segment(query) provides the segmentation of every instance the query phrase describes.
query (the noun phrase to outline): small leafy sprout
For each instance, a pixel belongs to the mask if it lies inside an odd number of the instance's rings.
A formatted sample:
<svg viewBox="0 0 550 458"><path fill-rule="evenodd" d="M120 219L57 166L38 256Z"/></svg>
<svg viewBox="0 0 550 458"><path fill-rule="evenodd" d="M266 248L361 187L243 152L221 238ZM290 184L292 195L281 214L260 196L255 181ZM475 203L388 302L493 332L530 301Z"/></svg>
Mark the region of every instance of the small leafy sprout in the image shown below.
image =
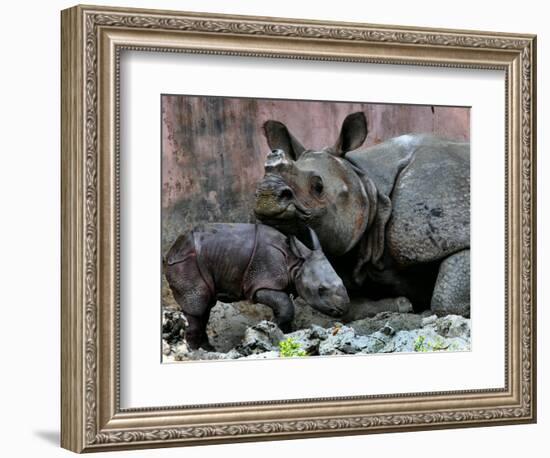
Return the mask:
<svg viewBox="0 0 550 458"><path fill-rule="evenodd" d="M423 335L419 335L416 339L414 343L414 352L422 352L441 351L449 349L449 345L445 343L445 341L439 336L437 336L434 343L426 342L426 337Z"/></svg>
<svg viewBox="0 0 550 458"><path fill-rule="evenodd" d="M419 335L416 339L414 343L414 351L417 352L425 352L429 351L429 347L425 343L425 336L423 335Z"/></svg>
<svg viewBox="0 0 550 458"><path fill-rule="evenodd" d="M285 340L279 342L280 357L304 357L308 355L301 347L300 343L295 341L293 338L290 337Z"/></svg>
<svg viewBox="0 0 550 458"><path fill-rule="evenodd" d="M435 343L431 345L433 351L440 351L449 349L449 345L445 343L445 342L441 337L437 336L436 339Z"/></svg>

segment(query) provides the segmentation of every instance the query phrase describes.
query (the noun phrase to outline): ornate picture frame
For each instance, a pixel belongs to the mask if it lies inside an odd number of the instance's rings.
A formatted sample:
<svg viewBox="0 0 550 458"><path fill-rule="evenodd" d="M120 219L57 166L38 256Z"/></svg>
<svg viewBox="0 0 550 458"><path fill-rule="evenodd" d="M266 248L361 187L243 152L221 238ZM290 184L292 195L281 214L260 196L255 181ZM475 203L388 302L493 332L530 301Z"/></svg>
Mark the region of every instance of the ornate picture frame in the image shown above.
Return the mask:
<svg viewBox="0 0 550 458"><path fill-rule="evenodd" d="M526 35L283 19L84 6L78 6L62 11L62 275L61 334L62 387L61 446L76 452L280 439L536 422L536 36ZM504 200L506 209L505 262L505 388L493 389L296 400L129 409L120 408L119 295L119 191L120 55L125 50L297 59L494 70L505 71L505 138L506 160Z"/></svg>

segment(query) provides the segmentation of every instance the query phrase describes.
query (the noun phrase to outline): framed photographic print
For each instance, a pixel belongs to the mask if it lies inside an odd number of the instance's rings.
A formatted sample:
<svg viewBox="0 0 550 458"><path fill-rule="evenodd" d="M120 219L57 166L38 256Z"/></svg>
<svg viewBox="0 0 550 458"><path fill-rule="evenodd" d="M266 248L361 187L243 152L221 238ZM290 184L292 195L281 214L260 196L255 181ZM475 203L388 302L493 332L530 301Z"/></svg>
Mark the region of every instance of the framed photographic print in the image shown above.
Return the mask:
<svg viewBox="0 0 550 458"><path fill-rule="evenodd" d="M62 447L78 452L533 422L536 418L535 185L536 37L529 35L82 6L62 11Z"/></svg>

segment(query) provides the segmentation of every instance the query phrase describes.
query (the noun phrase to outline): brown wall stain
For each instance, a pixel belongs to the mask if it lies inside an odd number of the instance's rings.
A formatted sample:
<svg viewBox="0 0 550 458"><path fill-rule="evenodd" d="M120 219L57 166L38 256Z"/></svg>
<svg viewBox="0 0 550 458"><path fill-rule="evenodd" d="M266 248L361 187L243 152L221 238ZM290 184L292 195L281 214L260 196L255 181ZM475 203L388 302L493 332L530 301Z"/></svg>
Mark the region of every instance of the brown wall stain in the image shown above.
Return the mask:
<svg viewBox="0 0 550 458"><path fill-rule="evenodd" d="M470 109L462 107L375 104L342 102L322 102L173 95L163 95L162 101L162 245L164 254L176 237L200 222L253 222L254 191L256 184L263 176L263 165L269 149L261 125L270 118L285 123L291 132L308 148L320 148L334 143L344 119L350 112L363 111L367 116L369 133L365 145L375 144L395 136L410 133L429 133L456 140L469 141L470 125Z"/></svg>

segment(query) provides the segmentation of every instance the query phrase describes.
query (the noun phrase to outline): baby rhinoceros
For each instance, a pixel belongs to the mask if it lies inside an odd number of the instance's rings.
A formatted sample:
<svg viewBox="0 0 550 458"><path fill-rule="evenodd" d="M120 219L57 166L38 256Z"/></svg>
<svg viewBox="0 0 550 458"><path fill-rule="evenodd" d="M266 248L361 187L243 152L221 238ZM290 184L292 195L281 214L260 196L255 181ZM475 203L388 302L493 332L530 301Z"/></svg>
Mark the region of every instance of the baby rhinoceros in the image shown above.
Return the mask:
<svg viewBox="0 0 550 458"><path fill-rule="evenodd" d="M294 315L294 306L289 294L295 293L311 306L324 313L333 316L341 316L347 311L348 295L343 283L321 250L317 237L312 230L313 251L308 248L293 236L287 237L271 226L250 224L213 223L199 226L178 238L167 253L164 263L165 275L175 298L188 322L185 337L190 349L209 348L206 332L210 311L218 299L229 302L247 299L253 302L266 304L272 309L277 323L283 331L288 332Z"/></svg>

